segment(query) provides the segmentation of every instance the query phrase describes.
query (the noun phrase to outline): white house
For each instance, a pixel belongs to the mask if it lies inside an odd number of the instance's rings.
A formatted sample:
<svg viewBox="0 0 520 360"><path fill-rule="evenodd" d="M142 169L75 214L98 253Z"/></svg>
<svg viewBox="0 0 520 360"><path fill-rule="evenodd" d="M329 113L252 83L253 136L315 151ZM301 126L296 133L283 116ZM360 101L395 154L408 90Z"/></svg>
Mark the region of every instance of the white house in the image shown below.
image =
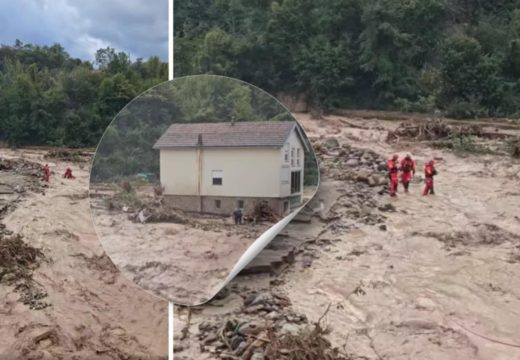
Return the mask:
<svg viewBox="0 0 520 360"><path fill-rule="evenodd" d="M254 208L256 202L265 200L280 215L287 213L293 207L301 204L303 196L304 162L304 152L309 150L301 129L295 121L264 121L257 122L205 123L173 124L159 139L153 147L160 150L160 180L164 190L164 195L175 207L188 211L219 214L230 214L237 206L245 209L246 213Z"/></svg>

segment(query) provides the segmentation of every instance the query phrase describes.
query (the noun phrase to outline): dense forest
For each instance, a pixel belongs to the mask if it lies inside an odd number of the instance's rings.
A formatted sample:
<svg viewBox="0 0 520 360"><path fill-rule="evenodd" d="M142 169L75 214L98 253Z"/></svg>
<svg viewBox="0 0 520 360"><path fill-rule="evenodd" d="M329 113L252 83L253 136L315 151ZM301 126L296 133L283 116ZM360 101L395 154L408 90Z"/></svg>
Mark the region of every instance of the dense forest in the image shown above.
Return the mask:
<svg viewBox="0 0 520 360"><path fill-rule="evenodd" d="M133 98L150 87L168 79L168 66L157 57L152 57L145 61L138 59L132 62L127 53L117 52L111 48L100 49L95 53L95 63L72 58L61 45L41 46L25 44L17 40L14 46L1 45L0 50L0 140L12 146L35 145L43 145L77 147L92 147L97 145L106 127L117 113Z"/></svg>
<svg viewBox="0 0 520 360"><path fill-rule="evenodd" d="M288 110L269 94L247 83L226 77L210 75L184 77L153 87L127 105L116 117L103 136L96 153L92 169L91 180L95 182L117 181L143 173L159 174L159 151L153 149L153 145L172 123L228 122L232 119L236 121L290 121L294 119ZM314 153L309 152L305 154L306 171L304 180L306 185L316 185L318 181L318 169Z"/></svg>
<svg viewBox="0 0 520 360"><path fill-rule="evenodd" d="M277 0L193 0L175 2L174 16L175 32L175 76L203 73L227 75L247 81L273 93L304 96L308 105L313 109L328 110L338 107L430 112L440 108L449 116L460 118L495 116L520 116L520 0Z"/></svg>

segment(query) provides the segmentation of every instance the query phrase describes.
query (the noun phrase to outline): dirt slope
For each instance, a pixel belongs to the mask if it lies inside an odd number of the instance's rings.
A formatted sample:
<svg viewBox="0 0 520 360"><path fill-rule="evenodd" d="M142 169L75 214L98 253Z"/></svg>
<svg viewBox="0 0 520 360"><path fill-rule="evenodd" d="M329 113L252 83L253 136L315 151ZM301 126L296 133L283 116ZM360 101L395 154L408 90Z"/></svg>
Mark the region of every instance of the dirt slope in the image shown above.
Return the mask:
<svg viewBox="0 0 520 360"><path fill-rule="evenodd" d="M55 358L68 359L78 359L165 358L167 354L167 303L151 296L140 290L120 275L106 256L94 233L87 196L88 184L88 164L83 164L82 169L77 164L48 161L54 173L45 194L29 193L2 221L10 231L24 235L24 241L35 247L41 248L46 259L34 273L34 280L49 294L44 300L52 305L42 310L33 310L18 301L19 294L10 286L0 285L0 358L17 359ZM44 164L43 151L11 151L2 149L0 155L4 157L24 157ZM69 165L77 178L73 180L62 179L61 175Z"/></svg>

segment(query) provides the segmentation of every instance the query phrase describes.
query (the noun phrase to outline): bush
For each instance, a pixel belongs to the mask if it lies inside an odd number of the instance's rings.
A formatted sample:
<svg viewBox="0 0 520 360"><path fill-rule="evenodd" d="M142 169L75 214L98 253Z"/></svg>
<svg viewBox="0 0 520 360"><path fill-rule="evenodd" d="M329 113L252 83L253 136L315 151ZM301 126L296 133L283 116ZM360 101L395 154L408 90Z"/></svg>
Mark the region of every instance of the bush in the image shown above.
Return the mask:
<svg viewBox="0 0 520 360"><path fill-rule="evenodd" d="M404 98L400 98L395 101L395 105L400 111L407 112L432 113L436 109L435 102L435 98L432 94L428 96L420 96L418 100L414 101L409 100Z"/></svg>
<svg viewBox="0 0 520 360"><path fill-rule="evenodd" d="M477 143L475 137L471 136L466 136L456 136L450 137L447 141L442 143L441 146L451 149L454 152L460 154L482 154L491 152L487 148L482 145Z"/></svg>
<svg viewBox="0 0 520 360"><path fill-rule="evenodd" d="M450 104L447 108L447 116L456 119L463 119L476 118L482 115L482 109L480 106L470 102L457 102Z"/></svg>

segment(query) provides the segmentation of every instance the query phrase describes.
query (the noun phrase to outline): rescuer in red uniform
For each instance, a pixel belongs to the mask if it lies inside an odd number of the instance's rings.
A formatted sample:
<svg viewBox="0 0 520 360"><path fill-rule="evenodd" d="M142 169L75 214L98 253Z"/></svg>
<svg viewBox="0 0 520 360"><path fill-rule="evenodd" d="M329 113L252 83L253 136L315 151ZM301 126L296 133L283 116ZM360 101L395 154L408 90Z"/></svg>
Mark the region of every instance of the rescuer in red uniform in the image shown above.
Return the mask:
<svg viewBox="0 0 520 360"><path fill-rule="evenodd" d="M63 178L72 179L76 178L72 175L72 170L69 168L67 168L63 176Z"/></svg>
<svg viewBox="0 0 520 360"><path fill-rule="evenodd" d="M43 169L44 173L43 178L44 181L49 182L50 174L50 170L48 164L45 164L44 168Z"/></svg>
<svg viewBox="0 0 520 360"><path fill-rule="evenodd" d="M396 153L391 159L387 161L387 167L389 174L390 186L390 196L395 197L396 195L398 184L398 169L399 171L398 165L399 161L398 160L398 156Z"/></svg>
<svg viewBox="0 0 520 360"><path fill-rule="evenodd" d="M425 187L424 189L423 196L425 196L429 194L434 195L434 176L437 175L437 170L435 169L435 165L434 160L430 160L426 165L424 170L425 172Z"/></svg>
<svg viewBox="0 0 520 360"><path fill-rule="evenodd" d="M401 173L402 171L401 177L401 181L404 187L405 192L408 193L409 191L409 184L413 176L414 174L415 176L416 166L415 161L412 159L410 154L407 154L405 158L402 162L400 167Z"/></svg>

